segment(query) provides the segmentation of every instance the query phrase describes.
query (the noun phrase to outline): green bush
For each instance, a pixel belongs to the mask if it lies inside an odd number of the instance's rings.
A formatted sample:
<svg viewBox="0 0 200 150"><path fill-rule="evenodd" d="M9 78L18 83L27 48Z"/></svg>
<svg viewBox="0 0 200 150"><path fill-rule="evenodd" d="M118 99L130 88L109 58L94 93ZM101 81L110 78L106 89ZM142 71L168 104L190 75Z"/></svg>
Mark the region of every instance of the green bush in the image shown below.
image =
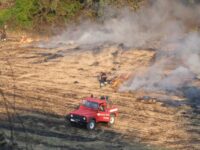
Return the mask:
<svg viewBox="0 0 200 150"><path fill-rule="evenodd" d="M103 15L103 9L106 5L110 5L118 7L122 7L127 5L135 10L139 8L139 3L144 0L87 0L15 0L13 4L8 8L1 9L0 12L0 26L8 22L10 27L11 26L15 28L20 28L25 29L34 27L35 28L39 28L46 25L62 24L68 21L77 16L77 14L82 14L80 13L84 8L84 13L87 14L94 14L88 17L93 17L95 18Z"/></svg>
<svg viewBox="0 0 200 150"><path fill-rule="evenodd" d="M37 9L35 5L33 4L35 4L35 0L16 0L15 4L13 8L11 8L12 16L10 17L15 20L17 25L20 27L31 27L32 25L31 11L29 10L33 10Z"/></svg>
<svg viewBox="0 0 200 150"><path fill-rule="evenodd" d="M3 9L4 10L0 10L0 25L2 25L6 22L7 22L11 21L13 26L21 28L30 28L33 26L33 22L34 22L40 25L41 24L46 24L57 23L57 21L64 20L69 20L69 18L74 17L76 14L82 7L82 6L79 1L75 0L56 0L52 1L34 0L16 0L14 5L12 7Z"/></svg>
<svg viewBox="0 0 200 150"><path fill-rule="evenodd" d="M15 3L15 5L9 8L6 8L2 10L0 10L0 25L2 25L8 21L12 21L12 24L21 27L25 28L27 27L31 27L32 25L31 13L30 11L32 8L33 10L35 6L34 4L35 0L16 0Z"/></svg>

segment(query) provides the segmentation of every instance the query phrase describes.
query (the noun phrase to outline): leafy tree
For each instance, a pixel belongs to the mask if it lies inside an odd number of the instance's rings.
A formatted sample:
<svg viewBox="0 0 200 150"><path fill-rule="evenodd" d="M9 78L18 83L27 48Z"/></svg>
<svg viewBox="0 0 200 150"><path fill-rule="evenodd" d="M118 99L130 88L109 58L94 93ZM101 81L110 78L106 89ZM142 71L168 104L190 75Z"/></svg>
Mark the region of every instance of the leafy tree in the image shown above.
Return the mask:
<svg viewBox="0 0 200 150"><path fill-rule="evenodd" d="M140 2L145 0L142 0L0 0L1 1L7 2L12 3L13 4L9 7L3 8L0 9L0 26L1 26L7 22L14 27L16 27L24 29L34 28L35 29L48 25L61 25L73 19L82 14L83 11L85 15L89 17L96 18L103 16L105 6L110 5L116 7L123 7L128 5L128 6L134 10L138 9L140 5Z"/></svg>

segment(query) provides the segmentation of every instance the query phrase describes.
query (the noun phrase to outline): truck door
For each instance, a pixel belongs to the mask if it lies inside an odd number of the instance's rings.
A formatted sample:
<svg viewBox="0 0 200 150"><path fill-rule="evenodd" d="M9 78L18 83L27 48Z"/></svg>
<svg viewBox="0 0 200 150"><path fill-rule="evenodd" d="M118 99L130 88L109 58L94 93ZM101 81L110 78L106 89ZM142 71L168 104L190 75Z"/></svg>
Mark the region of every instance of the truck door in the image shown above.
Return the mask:
<svg viewBox="0 0 200 150"><path fill-rule="evenodd" d="M97 115L97 116L98 119L96 119L100 122L108 122L110 118L109 115L109 113L105 105L100 105L99 108Z"/></svg>

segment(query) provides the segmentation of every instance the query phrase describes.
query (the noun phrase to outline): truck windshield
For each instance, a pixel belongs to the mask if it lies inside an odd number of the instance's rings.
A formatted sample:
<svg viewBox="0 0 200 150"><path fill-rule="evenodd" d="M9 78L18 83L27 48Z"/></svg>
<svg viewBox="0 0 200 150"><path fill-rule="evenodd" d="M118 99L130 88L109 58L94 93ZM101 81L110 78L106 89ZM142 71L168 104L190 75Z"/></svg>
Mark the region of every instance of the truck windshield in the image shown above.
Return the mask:
<svg viewBox="0 0 200 150"><path fill-rule="evenodd" d="M86 107L94 109L98 109L98 103L89 101L87 100L83 100L82 104Z"/></svg>

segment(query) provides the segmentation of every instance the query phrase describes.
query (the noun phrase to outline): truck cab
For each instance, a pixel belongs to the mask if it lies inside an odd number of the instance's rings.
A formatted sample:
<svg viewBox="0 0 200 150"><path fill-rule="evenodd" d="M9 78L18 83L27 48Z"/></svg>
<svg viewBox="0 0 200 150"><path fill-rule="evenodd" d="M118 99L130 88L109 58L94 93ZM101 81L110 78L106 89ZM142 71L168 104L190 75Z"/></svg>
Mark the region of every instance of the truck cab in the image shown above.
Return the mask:
<svg viewBox="0 0 200 150"><path fill-rule="evenodd" d="M91 130L95 129L96 123L101 122L105 122L109 124L109 125L113 125L115 122L115 117L116 117L118 113L118 109L116 106L112 106L109 102L109 101L105 99L101 99L88 97L89 98L84 98L81 102L79 108L69 113L66 118L68 122L69 122L72 124L77 124L86 125L87 127L87 129Z"/></svg>

